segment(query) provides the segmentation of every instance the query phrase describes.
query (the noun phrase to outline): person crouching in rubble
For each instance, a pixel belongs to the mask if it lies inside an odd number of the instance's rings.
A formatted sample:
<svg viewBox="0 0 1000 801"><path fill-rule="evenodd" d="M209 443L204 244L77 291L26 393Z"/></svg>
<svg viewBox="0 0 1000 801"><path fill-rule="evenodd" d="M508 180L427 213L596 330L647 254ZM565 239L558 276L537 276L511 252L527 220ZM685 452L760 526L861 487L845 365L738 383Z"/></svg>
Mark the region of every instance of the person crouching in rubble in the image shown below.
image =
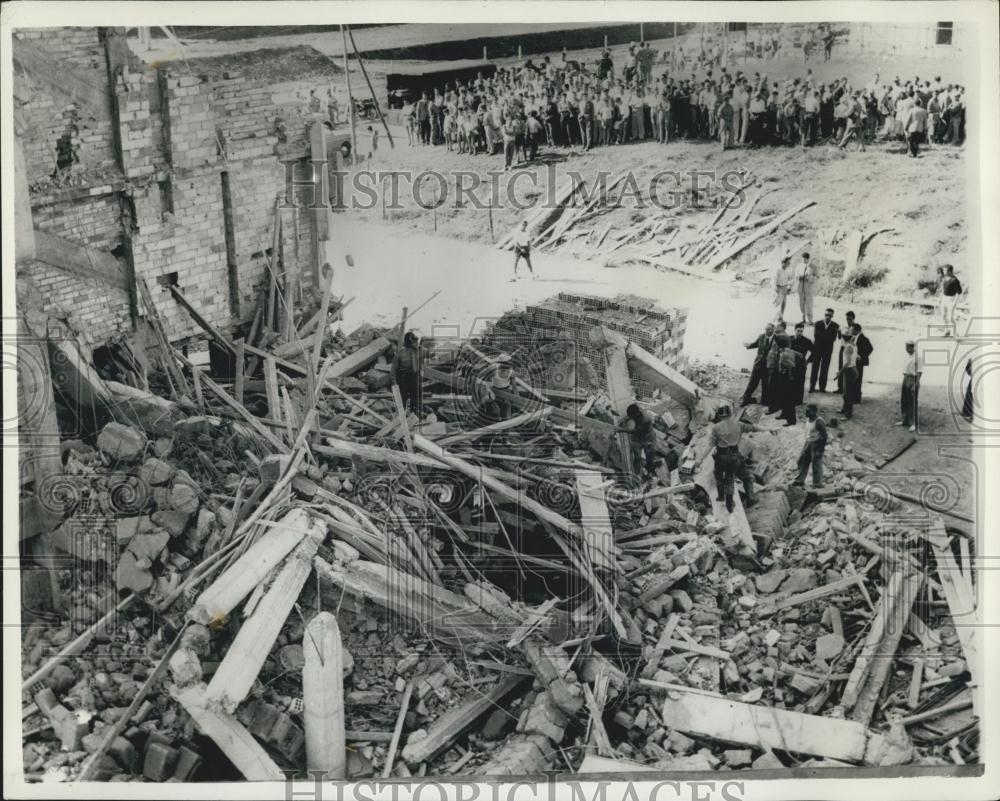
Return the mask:
<svg viewBox="0 0 1000 801"><path fill-rule="evenodd" d="M635 471L639 473L644 465L647 473L655 475L656 462L655 457L655 434L652 418L642 410L636 403L631 403L626 409L625 417L619 422L617 430L629 432L630 452Z"/></svg>
<svg viewBox="0 0 1000 801"><path fill-rule="evenodd" d="M502 353L498 355L492 377L489 384L483 387L484 393L481 408L484 415L490 420L497 422L510 418L512 411L511 403L505 396L498 395L496 391L504 393L517 393L514 384L514 373L512 365L512 357L507 353Z"/></svg>
<svg viewBox="0 0 1000 801"><path fill-rule="evenodd" d="M404 335L403 347L398 349L394 358L392 375L395 382L398 386L404 408L419 415L421 407L420 396L422 385L421 363L418 336L412 330Z"/></svg>
<svg viewBox="0 0 1000 801"><path fill-rule="evenodd" d="M734 509L735 476L749 475L749 470L744 473L745 467L739 450L743 432L757 430L752 424L741 422L733 418L731 406L724 404L717 409L715 416L716 421L713 426L709 440L714 449L714 470L717 487L717 501L725 501L727 510L731 513ZM748 499L752 498L752 479L748 493Z"/></svg>

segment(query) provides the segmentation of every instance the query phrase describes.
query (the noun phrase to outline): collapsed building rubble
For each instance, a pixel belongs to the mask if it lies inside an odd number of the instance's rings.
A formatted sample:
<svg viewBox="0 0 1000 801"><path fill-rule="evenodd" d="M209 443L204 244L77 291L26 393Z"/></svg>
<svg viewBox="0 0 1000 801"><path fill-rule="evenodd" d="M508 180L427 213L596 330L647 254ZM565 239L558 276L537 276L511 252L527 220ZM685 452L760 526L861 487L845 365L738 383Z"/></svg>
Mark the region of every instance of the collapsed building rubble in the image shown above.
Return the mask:
<svg viewBox="0 0 1000 801"><path fill-rule="evenodd" d="M966 763L978 760L977 689L980 685L970 540L938 519L913 528L893 497L875 497L862 486L875 465L835 437L827 453L832 482L813 493L789 486L799 434L750 411L757 504L728 511L717 499L708 432L715 403L682 360L683 310L660 310L649 301L563 296L498 321L479 341L424 342L422 416L404 407L390 369L406 323L384 331L365 325L345 336L335 324L345 304L326 291L317 306L299 306L277 324L264 286L257 316L232 333L208 323L191 300L177 297L210 342L210 370L159 338L126 382L99 374L85 346L64 337L49 346L61 400L57 412L78 422L79 435L60 442L61 469L48 484L31 484L40 504L57 518L34 557L41 569L27 587L38 599L23 639L23 758L29 779L160 780L274 779L322 769L329 777L534 774L545 770L728 770L822 766ZM654 416L658 453L678 453L676 476L661 461L652 479L638 477L616 424L632 401ZM490 381L500 352L509 353L518 380L501 389ZM502 399L511 413L496 421L483 411L485 397Z"/></svg>

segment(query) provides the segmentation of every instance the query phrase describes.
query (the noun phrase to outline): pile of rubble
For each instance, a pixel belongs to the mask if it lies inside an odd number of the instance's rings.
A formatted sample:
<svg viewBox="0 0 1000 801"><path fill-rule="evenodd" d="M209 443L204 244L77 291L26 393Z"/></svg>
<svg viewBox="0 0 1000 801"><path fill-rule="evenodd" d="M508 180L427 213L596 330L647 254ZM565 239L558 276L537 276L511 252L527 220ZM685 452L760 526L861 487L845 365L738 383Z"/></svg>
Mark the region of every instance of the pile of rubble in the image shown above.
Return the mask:
<svg viewBox="0 0 1000 801"><path fill-rule="evenodd" d="M672 188L667 181L644 189L653 195L646 195L629 173L589 186L577 178L569 180L550 198L528 211L523 219L534 246L542 251L576 253L591 259L603 259L609 267L632 262L707 279L720 280L716 273L753 244L777 231L781 226L816 203L810 200L784 210L751 216L761 200L776 190L764 180L742 169L731 174L718 186L700 186L689 177ZM521 226L517 226L495 245L500 249L510 249ZM659 196L670 188L669 196Z"/></svg>
<svg viewBox="0 0 1000 801"><path fill-rule="evenodd" d="M280 779L283 771L326 770L329 777L531 774L554 768L576 771L731 769L978 761L975 631L952 616L975 608L969 541L940 524L914 530L892 514L899 501L869 496L857 483L875 469L835 437L827 454L834 481L815 493L789 488L801 433L752 414L757 505L718 503L708 434L714 402L688 377L608 325L589 330L590 356L574 391L533 380L532 360L553 358L553 346L512 348L515 318L502 321L481 341L426 343L421 417L405 409L390 368L407 321L388 331L365 326L345 337L333 324L343 306L325 294L319 308L290 313L278 332L235 340L209 327L214 377L168 345L157 355L163 372L148 377L174 400L98 375L82 350L60 363L76 377L62 386L93 403L98 425L81 439L62 442L64 473L45 492L63 520L47 537L54 556L50 590L65 623L29 622L24 635L24 766L29 779L169 780ZM638 379L651 393L637 400L653 418L659 455L677 457L676 471L661 460L654 477L638 477L618 425ZM506 389L492 381L501 348L511 356L515 378ZM503 401L511 413L498 421L484 416L484 398Z"/></svg>

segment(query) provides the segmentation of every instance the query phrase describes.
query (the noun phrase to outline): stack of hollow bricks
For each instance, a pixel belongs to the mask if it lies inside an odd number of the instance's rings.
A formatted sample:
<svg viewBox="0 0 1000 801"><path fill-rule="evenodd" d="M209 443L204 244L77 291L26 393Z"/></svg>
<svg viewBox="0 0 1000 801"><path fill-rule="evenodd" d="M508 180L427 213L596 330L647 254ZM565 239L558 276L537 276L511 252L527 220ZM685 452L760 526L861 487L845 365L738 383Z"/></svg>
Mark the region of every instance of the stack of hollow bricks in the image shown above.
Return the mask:
<svg viewBox="0 0 1000 801"><path fill-rule="evenodd" d="M613 300L587 295L561 293L536 306L528 306L524 314L529 335L535 338L542 337L563 338L567 332L575 343L579 357L589 359L594 366L605 365L604 357L600 350L590 339L590 330L596 326L602 325L621 334L630 342L643 348L675 369L680 369L684 366L683 344L688 310L681 308L665 309L657 307L652 300L638 304L635 299ZM648 398L652 389L630 370L630 379L637 398ZM607 388L605 370L598 368L595 373L602 390Z"/></svg>
<svg viewBox="0 0 1000 801"><path fill-rule="evenodd" d="M31 90L31 100L20 108L18 130L25 152L29 184L40 183L31 200L35 227L97 249L113 251L122 243L122 191L130 197L135 214L133 245L135 277L146 279L170 338L176 341L202 332L162 285L173 280L210 323L224 328L235 314L230 299L221 173L229 173L238 290L244 311L252 305L254 293L264 275L273 221L274 199L285 190L285 170L275 153L275 107L266 84L231 78L214 84L204 83L180 64L153 71L136 58L112 82L119 105L119 127L125 175L117 169L110 109L77 109L59 93L20 74ZM48 310L71 311L73 323L95 341L128 326L128 298L122 289L36 262L31 277L42 287ZM96 28L20 29L14 33L55 63L72 62L95 86L109 86L104 50ZM80 129L78 147L83 185L57 190L44 188L56 169L56 144L72 114ZM309 247L296 247L301 238L309 239L310 215L285 211L284 268L298 270L306 281L311 274Z"/></svg>

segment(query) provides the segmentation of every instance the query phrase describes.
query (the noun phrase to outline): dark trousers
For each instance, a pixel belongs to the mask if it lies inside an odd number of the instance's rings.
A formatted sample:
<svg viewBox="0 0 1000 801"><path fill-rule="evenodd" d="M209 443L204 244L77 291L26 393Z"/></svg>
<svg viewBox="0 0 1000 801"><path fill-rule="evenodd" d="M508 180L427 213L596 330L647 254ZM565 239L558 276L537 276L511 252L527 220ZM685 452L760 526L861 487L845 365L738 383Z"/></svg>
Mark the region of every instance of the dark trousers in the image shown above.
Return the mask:
<svg viewBox="0 0 1000 801"><path fill-rule="evenodd" d="M744 406L748 404L754 392L757 389L758 383L761 387L761 402L763 403L767 394L768 374L766 363L755 363L752 370L749 382L743 394L740 405Z"/></svg>
<svg viewBox="0 0 1000 801"><path fill-rule="evenodd" d="M832 357L832 346L829 351L818 355L813 361L810 376L810 390L815 390L817 386L817 380L820 391L825 391L827 383L829 369Z"/></svg>
<svg viewBox="0 0 1000 801"><path fill-rule="evenodd" d="M593 144L592 140L593 130L593 120L588 117L580 117L580 125L581 139L584 149L590 150Z"/></svg>
<svg viewBox="0 0 1000 801"><path fill-rule="evenodd" d="M510 167L514 161L516 148L516 142L512 139L504 140L504 146L505 166Z"/></svg>
<svg viewBox="0 0 1000 801"><path fill-rule="evenodd" d="M647 472L654 473L656 464L654 443L631 440L630 443L631 454L635 471L639 473L644 465Z"/></svg>
<svg viewBox="0 0 1000 801"><path fill-rule="evenodd" d="M718 497L732 498L735 485L735 478L739 470L740 457L737 449L735 447L726 449L721 448L717 449L714 459L714 471L717 487Z"/></svg>
<svg viewBox="0 0 1000 801"><path fill-rule="evenodd" d="M854 402L856 403L860 403L862 398L862 385L864 369L864 365L858 363L857 368L857 377L855 389Z"/></svg>
<svg viewBox="0 0 1000 801"><path fill-rule="evenodd" d="M419 121L418 125L419 139L421 143L426 144L430 143L431 128L430 119L424 119Z"/></svg>
<svg viewBox="0 0 1000 801"><path fill-rule="evenodd" d="M798 458L798 475L794 482L802 485L811 467L813 478L813 486L820 486L822 482L824 445L820 445L816 443L807 442L802 449Z"/></svg>
<svg viewBox="0 0 1000 801"><path fill-rule="evenodd" d="M401 373L398 377L398 384L403 406L407 410L420 415L420 394L421 384L418 374L413 374Z"/></svg>
<svg viewBox="0 0 1000 801"><path fill-rule="evenodd" d="M853 407L857 390L858 370L854 367L849 367L844 369L842 373L843 397L843 402L841 413L845 419L851 419L853 412Z"/></svg>
<svg viewBox="0 0 1000 801"><path fill-rule="evenodd" d="M917 415L919 386L914 376L904 375L903 383L901 389L901 409L903 424L906 426L917 426Z"/></svg>
<svg viewBox="0 0 1000 801"><path fill-rule="evenodd" d="M910 155L916 157L919 151L919 145L922 139L923 134L920 132L910 132L907 136Z"/></svg>

